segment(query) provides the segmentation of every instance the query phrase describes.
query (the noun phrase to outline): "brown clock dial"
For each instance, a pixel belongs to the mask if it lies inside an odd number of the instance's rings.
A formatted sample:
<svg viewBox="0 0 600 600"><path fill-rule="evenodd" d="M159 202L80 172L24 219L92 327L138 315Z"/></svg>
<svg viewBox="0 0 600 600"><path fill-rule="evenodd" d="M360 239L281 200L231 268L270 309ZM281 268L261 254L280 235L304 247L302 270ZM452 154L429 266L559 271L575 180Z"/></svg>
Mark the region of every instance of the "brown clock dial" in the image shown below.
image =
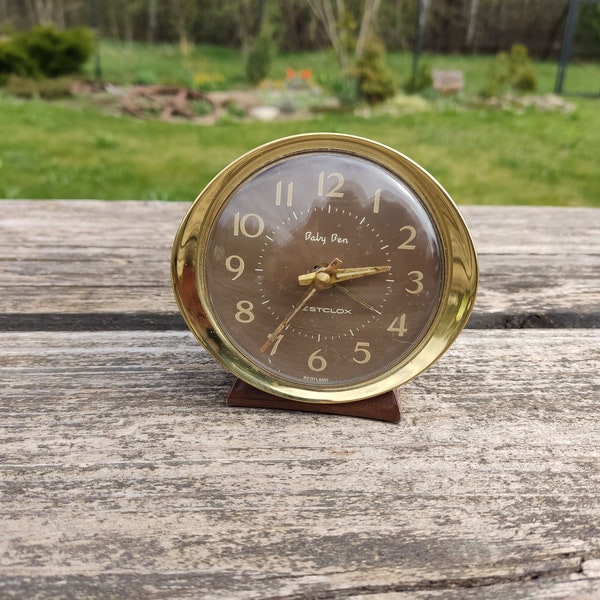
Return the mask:
<svg viewBox="0 0 600 600"><path fill-rule="evenodd" d="M183 223L174 248L174 287L187 322L213 355L238 376L265 391L302 401L350 401L369 397L410 379L440 355L464 324L471 308L476 286L476 260L468 232L453 203L433 178L400 154L367 140L323 133L280 140L241 159L209 185ZM193 299L185 303L183 291L191 286ZM194 281L188 280L193 269Z"/></svg>
<svg viewBox="0 0 600 600"><path fill-rule="evenodd" d="M238 188L218 217L208 237L204 273L215 316L241 353L273 376L298 384L334 386L366 381L402 360L422 337L436 311L443 285L440 245L434 224L413 193L398 177L360 157L328 153L314 152L283 159L253 177ZM340 269L386 267L380 272L317 287L318 277L307 286L300 285L299 276L318 275L336 258ZM283 328L277 329L311 288L316 291Z"/></svg>

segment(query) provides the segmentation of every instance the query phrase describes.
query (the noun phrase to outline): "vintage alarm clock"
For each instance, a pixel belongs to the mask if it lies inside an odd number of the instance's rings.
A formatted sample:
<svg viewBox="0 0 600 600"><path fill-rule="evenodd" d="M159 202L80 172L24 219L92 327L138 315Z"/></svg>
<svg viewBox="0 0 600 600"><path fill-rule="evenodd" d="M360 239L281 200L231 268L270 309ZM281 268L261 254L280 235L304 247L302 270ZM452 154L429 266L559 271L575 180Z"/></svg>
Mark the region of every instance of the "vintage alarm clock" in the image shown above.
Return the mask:
<svg viewBox="0 0 600 600"><path fill-rule="evenodd" d="M370 399L365 416L388 419L377 414L379 402L391 403L394 389L418 375L446 351L468 320L475 300L478 277L477 257L470 234L454 202L434 178L408 157L380 143L355 136L329 133L290 136L261 146L236 159L210 182L191 206L175 237L172 258L172 279L175 296L187 325L210 354L241 381L230 403L360 414L359 404Z"/></svg>

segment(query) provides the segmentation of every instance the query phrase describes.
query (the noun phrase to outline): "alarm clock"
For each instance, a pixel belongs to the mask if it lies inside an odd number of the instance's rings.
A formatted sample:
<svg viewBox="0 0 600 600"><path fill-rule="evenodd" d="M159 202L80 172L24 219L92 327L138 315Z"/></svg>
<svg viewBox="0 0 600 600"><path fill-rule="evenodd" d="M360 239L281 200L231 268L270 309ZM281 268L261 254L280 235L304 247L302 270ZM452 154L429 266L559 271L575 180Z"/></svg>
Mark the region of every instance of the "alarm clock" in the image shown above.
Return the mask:
<svg viewBox="0 0 600 600"><path fill-rule="evenodd" d="M386 394L423 372L447 350L469 318L476 296L478 277L477 255L466 224L450 196L428 172L400 152L372 140L335 133L315 133L286 137L257 147L232 162L207 185L189 209L175 237L172 255L172 284L179 308L190 330L213 357L251 389L304 406L349 404Z"/></svg>

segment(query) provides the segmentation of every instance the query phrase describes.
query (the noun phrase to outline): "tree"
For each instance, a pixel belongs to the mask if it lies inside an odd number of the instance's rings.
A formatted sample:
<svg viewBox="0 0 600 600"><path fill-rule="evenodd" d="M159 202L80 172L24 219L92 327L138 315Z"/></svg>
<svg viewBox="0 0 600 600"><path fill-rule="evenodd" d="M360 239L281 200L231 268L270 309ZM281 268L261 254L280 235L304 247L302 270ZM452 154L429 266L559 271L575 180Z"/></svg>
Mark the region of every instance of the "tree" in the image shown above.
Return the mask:
<svg viewBox="0 0 600 600"><path fill-rule="evenodd" d="M423 52L473 52L492 53L509 49L513 43L525 43L533 56L549 58L557 54L570 0L378 0L0 0L0 31L25 30L40 24L51 24L60 30L90 24L90 8L93 2L98 8L97 35L114 39L157 42L188 41L242 48L246 54L260 30L259 26L261 7L272 17L277 41L288 52L322 49L328 45L333 46L342 70L346 73L364 53L378 22L386 25L378 32L387 49L408 50L414 41L417 7L422 6L421 15L426 21ZM581 14L578 21L587 51L595 54L597 45L593 40L597 5L581 0Z"/></svg>
<svg viewBox="0 0 600 600"><path fill-rule="evenodd" d="M28 0L28 9L31 14L35 16L36 23L40 25L48 25L53 23L54 6L53 0Z"/></svg>
<svg viewBox="0 0 600 600"><path fill-rule="evenodd" d="M189 44L189 29L195 20L197 12L197 2L194 0L170 0L171 9L175 26L179 39L180 46L184 55L188 52Z"/></svg>
<svg viewBox="0 0 600 600"><path fill-rule="evenodd" d="M236 29L245 57L249 51L258 26L258 10L259 6L257 0L223 0L223 8L226 10L233 22Z"/></svg>
<svg viewBox="0 0 600 600"><path fill-rule="evenodd" d="M469 8L468 24L465 45L468 50L475 50L475 45L477 30L477 25L479 14L479 0L471 0Z"/></svg>
<svg viewBox="0 0 600 600"><path fill-rule="evenodd" d="M157 0L149 0L147 9L148 19L147 41L150 43L154 43L155 40L158 21L158 9Z"/></svg>
<svg viewBox="0 0 600 600"><path fill-rule="evenodd" d="M308 4L316 17L323 26L336 54L342 73L347 74L353 62L362 57L367 43L372 34L382 0L362 0L362 11L352 11L346 4L345 0L335 0L335 5L329 0L307 0Z"/></svg>

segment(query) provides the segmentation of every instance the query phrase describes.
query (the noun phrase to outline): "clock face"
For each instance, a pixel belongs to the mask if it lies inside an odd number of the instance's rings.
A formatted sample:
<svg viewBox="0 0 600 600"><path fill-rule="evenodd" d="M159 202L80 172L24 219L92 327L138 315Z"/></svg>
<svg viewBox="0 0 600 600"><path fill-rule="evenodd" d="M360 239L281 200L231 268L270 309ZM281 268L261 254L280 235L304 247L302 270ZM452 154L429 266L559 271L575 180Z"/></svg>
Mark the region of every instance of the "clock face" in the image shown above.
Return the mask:
<svg viewBox="0 0 600 600"><path fill-rule="evenodd" d="M174 247L174 286L187 322L214 356L241 378L266 391L306 401L347 401L369 397L411 378L439 355L457 332L454 321L464 324L472 303L476 279L476 262L466 292L464 282L458 285L470 301L466 304L456 295L456 265L445 213L456 209L431 176L388 148L378 160L378 144L353 138L329 136L327 149L313 136L315 143L298 143L296 139L265 154L256 152L236 163L213 181L198 199L183 224ZM415 189L414 170L442 200L443 210L424 197L423 189ZM470 241L461 220L452 216L451 221ZM463 306L448 313L448 305ZM452 331L440 333L440 318L443 327ZM187 274L193 267L194 281Z"/></svg>
<svg viewBox="0 0 600 600"><path fill-rule="evenodd" d="M338 386L368 381L401 361L422 338L438 308L444 277L440 244L434 223L414 194L397 176L363 158L336 153L311 152L280 160L253 176L236 190L219 215L207 239L204 272L211 306L221 327L241 353L271 375L297 385ZM366 275L319 288L292 317L286 320L320 279L300 286L299 275L307 281L337 258L340 276L348 272L340 269L364 269L349 273ZM368 269L382 266L379 272Z"/></svg>

